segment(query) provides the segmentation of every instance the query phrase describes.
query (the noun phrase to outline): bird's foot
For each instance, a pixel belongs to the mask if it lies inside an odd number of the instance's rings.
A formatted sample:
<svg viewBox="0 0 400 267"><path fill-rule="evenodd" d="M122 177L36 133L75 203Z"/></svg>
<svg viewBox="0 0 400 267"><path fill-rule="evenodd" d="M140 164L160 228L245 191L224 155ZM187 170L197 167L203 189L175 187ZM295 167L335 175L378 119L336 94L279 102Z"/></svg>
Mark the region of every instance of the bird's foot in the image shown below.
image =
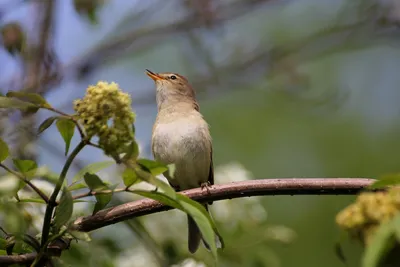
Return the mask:
<svg viewBox="0 0 400 267"><path fill-rule="evenodd" d="M208 194L210 194L210 190L208 189L212 188L212 186L210 182L208 180L207 182L201 183L200 186L202 190L206 189Z"/></svg>

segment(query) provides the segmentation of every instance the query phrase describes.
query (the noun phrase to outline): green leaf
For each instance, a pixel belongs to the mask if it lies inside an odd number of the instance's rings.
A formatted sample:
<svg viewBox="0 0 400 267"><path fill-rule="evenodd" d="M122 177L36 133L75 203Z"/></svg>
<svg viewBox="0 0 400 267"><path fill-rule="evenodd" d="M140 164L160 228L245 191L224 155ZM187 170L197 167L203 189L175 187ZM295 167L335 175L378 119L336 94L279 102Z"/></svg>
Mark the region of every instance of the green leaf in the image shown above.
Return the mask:
<svg viewBox="0 0 400 267"><path fill-rule="evenodd" d="M75 184L71 184L68 188L69 191L73 191L82 189L87 188L87 185L83 183L73 183Z"/></svg>
<svg viewBox="0 0 400 267"><path fill-rule="evenodd" d="M390 186L399 185L400 183L400 175L398 172L397 174L393 174L385 175L379 178L379 180L375 182L371 185L368 187L371 189L378 189Z"/></svg>
<svg viewBox="0 0 400 267"><path fill-rule="evenodd" d="M69 221L72 215L73 211L73 199L71 193L64 187L60 202L55 212L54 225L56 229L59 229Z"/></svg>
<svg viewBox="0 0 400 267"><path fill-rule="evenodd" d="M84 180L91 190L92 191L97 192L101 191L110 190L110 188L95 174L86 173L84 176ZM112 197L112 193L108 194L97 194L95 195L96 201L95 207L94 208L93 215L97 213L98 211L102 209L110 202Z"/></svg>
<svg viewBox="0 0 400 267"><path fill-rule="evenodd" d="M217 259L217 248L215 240L216 235L217 235L221 244L224 248L224 243L222 238L217 229L215 224L210 215L203 206L203 205L181 194L176 194L177 199L176 200L160 192L150 191L135 190L132 192L140 195L160 202L164 204L183 211L189 214L196 222L200 229L202 233L203 237L210 246L210 248L215 259Z"/></svg>
<svg viewBox="0 0 400 267"><path fill-rule="evenodd" d="M92 163L86 166L80 170L75 175L72 179L72 181L73 183L78 181L82 179L86 173L96 173L114 164L116 162L112 161L101 161L103 162L98 162Z"/></svg>
<svg viewBox="0 0 400 267"><path fill-rule="evenodd" d="M40 125L38 129L38 134L41 134L43 132L52 125L54 121L59 117L56 116L52 116L54 117L50 117L43 121Z"/></svg>
<svg viewBox="0 0 400 267"><path fill-rule="evenodd" d="M9 154L9 148L6 142L4 142L0 137L0 163L6 159L8 158Z"/></svg>
<svg viewBox="0 0 400 267"><path fill-rule="evenodd" d="M124 148L123 153L127 153L123 156L123 160L132 159L136 160L139 154L139 149L138 145L136 141L134 141L132 142Z"/></svg>
<svg viewBox="0 0 400 267"><path fill-rule="evenodd" d="M391 249L392 249L395 243L394 233L394 229L392 221L386 223L382 223L376 231L370 244L366 248L362 260L362 267L376 267L380 266L380 263Z"/></svg>
<svg viewBox="0 0 400 267"><path fill-rule="evenodd" d="M88 233L84 232L76 231L69 231L68 233L73 237L76 239L88 242L92 241L91 240L91 239Z"/></svg>
<svg viewBox="0 0 400 267"><path fill-rule="evenodd" d="M133 169L137 175L141 180L146 182L155 186L159 189L163 190L165 194L174 199L176 198L176 193L174 189L162 180L158 179L152 175L142 167L139 165L135 163L137 162L130 160L124 161L124 163L128 168L129 168Z"/></svg>
<svg viewBox="0 0 400 267"><path fill-rule="evenodd" d="M13 159L13 163L16 168L22 173L25 174L34 170L36 170L38 166L37 165L35 161L29 160Z"/></svg>
<svg viewBox="0 0 400 267"><path fill-rule="evenodd" d="M39 94L35 93L31 93L15 91L10 91L5 95L8 97L14 97L19 99L23 101L29 102L35 104L45 107L51 107L51 105Z"/></svg>
<svg viewBox="0 0 400 267"><path fill-rule="evenodd" d="M167 165L168 169L168 172L169 176L173 178L175 173L176 168L175 164L169 164Z"/></svg>
<svg viewBox="0 0 400 267"><path fill-rule="evenodd" d="M211 217L209 212L205 208L202 204L189 198L186 196L181 194L177 194L177 199L187 212L191 215L198 225L200 229L203 234L203 236L209 245L212 252L217 260L217 249L215 236L216 236L221 244L221 248L225 247L223 239L217 228L215 223ZM205 217L206 221L199 214L199 212ZM212 235L210 234L209 227L211 227ZM196 217L200 220L197 223ZM203 227L206 232L203 233ZM198 224L202 224L202 227ZM215 249L215 251L212 250Z"/></svg>
<svg viewBox="0 0 400 267"><path fill-rule="evenodd" d="M75 123L72 121L68 119L63 118L59 118L56 123L57 128L65 142L65 155L67 155L69 150L71 140L74 134L75 127Z"/></svg>
<svg viewBox="0 0 400 267"><path fill-rule="evenodd" d="M137 165L138 164L147 171L151 173L154 176L156 176L165 172L166 171L168 171L168 166L162 163L155 161L147 159L140 159L138 160L137 161Z"/></svg>
<svg viewBox="0 0 400 267"><path fill-rule="evenodd" d="M138 182L140 182L140 180L135 171L130 168L126 168L122 174L124 185L127 187L129 187Z"/></svg>
<svg viewBox="0 0 400 267"><path fill-rule="evenodd" d="M39 108L39 107L31 103L22 101L18 99L6 97L1 97L0 95L0 108L9 108L18 109L23 111L27 111L36 112Z"/></svg>
<svg viewBox="0 0 400 267"><path fill-rule="evenodd" d="M180 210L185 211L185 210L183 207L179 202L160 192L154 191L134 190L132 192L139 195L158 201L163 204Z"/></svg>

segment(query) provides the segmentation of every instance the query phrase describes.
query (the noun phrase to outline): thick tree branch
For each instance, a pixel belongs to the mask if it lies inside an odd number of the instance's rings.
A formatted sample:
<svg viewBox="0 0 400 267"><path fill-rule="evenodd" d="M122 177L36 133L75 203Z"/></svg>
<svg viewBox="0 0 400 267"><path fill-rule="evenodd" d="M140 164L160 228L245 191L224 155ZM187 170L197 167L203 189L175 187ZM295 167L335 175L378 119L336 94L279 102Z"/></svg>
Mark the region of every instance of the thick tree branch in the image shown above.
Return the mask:
<svg viewBox="0 0 400 267"><path fill-rule="evenodd" d="M182 193L195 200L201 202L205 202L244 197L266 195L352 195L357 193L375 181L374 179L358 178L293 178L289 179L266 179L254 180L230 183L226 184L214 185L207 190L199 188L183 191ZM100 211L94 215L78 218L75 222L75 226L76 230L88 232L100 228L126 220L141 216L172 209L172 208L150 199L144 199L138 201L130 202Z"/></svg>
<svg viewBox="0 0 400 267"><path fill-rule="evenodd" d="M283 178L279 179L265 179L236 182L226 184L214 185L206 189L197 188L181 192L191 198L200 202L205 202L253 196L270 195L353 195L358 193L377 180L372 179L361 178ZM119 222L137 217L168 210L172 208L155 201L148 199L142 199L113 207L99 212L92 216L78 218L74 223L75 230L83 231L87 232ZM35 258L37 253L31 253L22 255L0 256L0 266L7 266L13 264L31 263ZM67 247L62 247L61 251Z"/></svg>

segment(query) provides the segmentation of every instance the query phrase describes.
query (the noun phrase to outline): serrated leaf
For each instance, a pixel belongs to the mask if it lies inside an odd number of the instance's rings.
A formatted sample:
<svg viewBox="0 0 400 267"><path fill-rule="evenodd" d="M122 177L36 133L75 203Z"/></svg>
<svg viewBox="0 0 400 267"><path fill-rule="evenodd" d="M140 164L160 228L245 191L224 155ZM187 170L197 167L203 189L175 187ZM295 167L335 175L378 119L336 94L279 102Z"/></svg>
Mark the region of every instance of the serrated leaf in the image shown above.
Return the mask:
<svg viewBox="0 0 400 267"><path fill-rule="evenodd" d="M54 117L50 117L43 121L40 125L38 129L38 134L41 134L43 132L52 125L54 121L59 117L56 116L52 116Z"/></svg>
<svg viewBox="0 0 400 267"><path fill-rule="evenodd" d="M59 118L56 123L57 128L63 139L65 143L65 155L67 155L69 150L71 140L74 134L75 127L75 123L68 119L63 118Z"/></svg>
<svg viewBox="0 0 400 267"><path fill-rule="evenodd" d="M19 100L20 99L5 97L0 96L0 109L3 108L20 109L18 110L35 112L39 109L39 107L31 103Z"/></svg>
<svg viewBox="0 0 400 267"><path fill-rule="evenodd" d="M0 138L0 163L6 159L8 158L9 154L9 148L6 142L2 141L4 140Z"/></svg>
<svg viewBox="0 0 400 267"><path fill-rule="evenodd" d="M388 174L390 175L385 175L379 178L379 180L375 182L371 185L368 187L371 189L378 189L390 186L399 185L400 183L400 174Z"/></svg>
<svg viewBox="0 0 400 267"><path fill-rule="evenodd" d="M55 212L54 225L56 229L59 229L69 221L72 215L73 211L73 199L71 193L65 188L64 187L63 191L59 204L57 207Z"/></svg>
<svg viewBox="0 0 400 267"><path fill-rule="evenodd" d="M72 179L72 181L73 183L78 181L82 179L86 173L96 173L114 164L116 162L112 161L100 161L102 162L97 162L89 164L80 170L75 175Z"/></svg>
<svg viewBox="0 0 400 267"><path fill-rule="evenodd" d="M32 171L37 169L37 163L31 160L25 160L17 159L13 159L13 163L17 170L21 171L20 172L25 174Z"/></svg>
<svg viewBox="0 0 400 267"><path fill-rule="evenodd" d="M394 228L392 222L382 223L375 232L370 244L366 248L362 260L362 267L378 267L381 261L382 261L389 251L393 247L395 243L394 232Z"/></svg>
<svg viewBox="0 0 400 267"><path fill-rule="evenodd" d="M51 105L39 94L35 93L31 93L15 91L10 91L5 95L8 97L13 97L21 100L24 101L39 105L45 107L51 107Z"/></svg>
<svg viewBox="0 0 400 267"><path fill-rule="evenodd" d="M110 188L95 174L86 173L84 176L84 180L91 190L92 191L97 192L101 191L110 190ZM93 215L97 213L98 211L102 209L110 202L112 197L112 193L108 194L97 194L95 195L96 201L95 207L94 208Z"/></svg>
<svg viewBox="0 0 400 267"><path fill-rule="evenodd" d="M164 164L159 162L147 159L141 159L137 160L137 164L138 164L147 171L148 171L154 176L156 176L165 172L166 171L168 171L168 169L167 165Z"/></svg>
<svg viewBox="0 0 400 267"><path fill-rule="evenodd" d="M139 177L137 175L134 170L130 169L131 168L126 168L122 174L124 185L127 187L129 187L136 183L140 181Z"/></svg>

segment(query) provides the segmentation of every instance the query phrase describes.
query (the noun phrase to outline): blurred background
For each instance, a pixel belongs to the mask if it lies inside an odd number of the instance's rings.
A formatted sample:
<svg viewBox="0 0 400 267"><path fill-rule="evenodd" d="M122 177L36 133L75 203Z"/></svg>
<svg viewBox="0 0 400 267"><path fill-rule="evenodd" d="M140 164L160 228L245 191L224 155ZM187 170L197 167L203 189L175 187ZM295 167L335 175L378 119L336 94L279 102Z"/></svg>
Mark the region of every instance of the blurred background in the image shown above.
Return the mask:
<svg viewBox="0 0 400 267"><path fill-rule="evenodd" d="M151 129L156 115L154 82L143 73L145 68L158 72L176 72L188 77L197 92L202 112L210 125L213 139L216 183L254 179L281 177L358 177L374 178L399 170L400 132L399 113L400 85L400 0L162 0L0 0L0 27L2 40L0 52L0 90L4 95L9 89L41 93L56 108L72 113L72 101L84 95L87 86L101 80L117 82L123 90L132 95L134 109L137 114L136 133L143 157L151 157L150 148ZM335 244L341 241L349 266L359 266L361 246L344 238L335 225L335 215L355 198L350 196L269 196L220 201L213 204L211 211L225 239L226 249L220 253L220 266L265 266L328 267L345 266L335 254ZM187 253L185 215L175 211L168 211L110 226L93 232L91 243L73 243L71 249L63 253L61 260L67 266L208 266L212 259L204 249L195 255ZM65 159L63 141L53 126L37 139L34 134L40 122L50 115L47 111L34 115L0 112L0 133L13 148L14 156L34 160L58 173ZM92 162L107 160L97 149L85 149L72 167L69 179L81 168ZM38 204L26 204L23 208L35 212L29 229L34 233L41 229L43 207ZM101 177L114 183L121 181L118 167L112 166L100 172ZM133 200L138 197L122 194L114 196L112 205ZM86 202L75 207L76 216L89 214ZM40 181L35 182L43 187L49 186Z"/></svg>

